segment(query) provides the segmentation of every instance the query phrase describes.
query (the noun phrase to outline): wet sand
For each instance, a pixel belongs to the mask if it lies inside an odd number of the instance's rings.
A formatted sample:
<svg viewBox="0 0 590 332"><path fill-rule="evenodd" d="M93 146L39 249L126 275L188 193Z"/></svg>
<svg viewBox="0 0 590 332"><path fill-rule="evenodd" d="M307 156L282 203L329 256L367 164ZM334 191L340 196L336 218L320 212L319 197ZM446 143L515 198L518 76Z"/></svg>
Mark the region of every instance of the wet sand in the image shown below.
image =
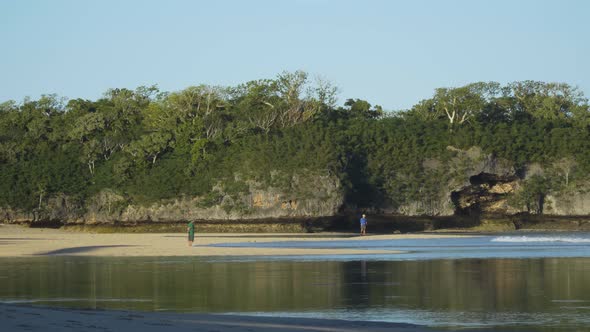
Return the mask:
<svg viewBox="0 0 590 332"><path fill-rule="evenodd" d="M456 237L465 235L429 234L403 234L358 236L357 234L328 233L308 234L209 234L196 234L193 246L189 248L186 234L178 233L147 233L141 234L131 233L119 233L111 234L75 232L59 229L30 228L16 225L0 225L0 257L20 257L44 255L112 256L244 256L285 255L315 255L394 254L399 252L386 250L337 249L283 248L212 247L213 244L291 241L309 241L311 247L314 241L363 240L370 240L424 238L441 238Z"/></svg>
<svg viewBox="0 0 590 332"><path fill-rule="evenodd" d="M86 310L38 307L4 304L0 303L0 325L3 331L120 331L136 332L171 331L215 331L219 332L272 331L290 332L299 331L324 331L347 332L353 331L384 332L432 332L437 330L415 325L395 323L335 320L329 319L316 319L228 315L138 312L106 310Z"/></svg>

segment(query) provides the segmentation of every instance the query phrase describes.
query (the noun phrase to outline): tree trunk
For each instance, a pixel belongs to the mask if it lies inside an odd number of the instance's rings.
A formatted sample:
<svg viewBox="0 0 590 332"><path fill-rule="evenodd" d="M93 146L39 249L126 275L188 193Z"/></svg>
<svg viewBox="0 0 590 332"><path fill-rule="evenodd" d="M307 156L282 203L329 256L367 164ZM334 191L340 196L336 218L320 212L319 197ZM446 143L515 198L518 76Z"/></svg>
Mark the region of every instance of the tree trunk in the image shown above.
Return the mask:
<svg viewBox="0 0 590 332"><path fill-rule="evenodd" d="M92 176L94 173L94 161L89 161L88 164L89 170Z"/></svg>

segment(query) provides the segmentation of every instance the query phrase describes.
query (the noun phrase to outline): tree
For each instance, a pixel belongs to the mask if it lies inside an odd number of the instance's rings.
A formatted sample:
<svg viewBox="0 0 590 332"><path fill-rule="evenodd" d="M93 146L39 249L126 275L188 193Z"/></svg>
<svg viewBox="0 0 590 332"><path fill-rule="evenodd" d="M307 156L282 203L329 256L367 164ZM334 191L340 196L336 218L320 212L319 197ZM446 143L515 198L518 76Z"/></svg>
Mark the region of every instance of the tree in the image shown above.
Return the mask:
<svg viewBox="0 0 590 332"><path fill-rule="evenodd" d="M233 91L233 98L237 114L239 118L243 118L251 127L261 129L266 135L277 125L280 113L279 104L280 100L277 91L277 85L276 81L270 80L259 80L247 82Z"/></svg>
<svg viewBox="0 0 590 332"><path fill-rule="evenodd" d="M336 107L337 97L339 89L329 81L324 78L320 77L315 77L315 86L311 88L310 95L315 96L320 106L324 106L328 109Z"/></svg>
<svg viewBox="0 0 590 332"><path fill-rule="evenodd" d="M544 209L545 199L551 190L551 184L548 178L538 175L534 175L526 180L520 191L512 198L515 205L524 205L528 211L537 214L543 214Z"/></svg>
<svg viewBox="0 0 590 332"><path fill-rule="evenodd" d="M280 99L278 105L279 111L278 120L281 127L285 128L294 126L312 119L322 112L323 108L330 105L325 103L334 103L336 97L337 89L328 82L322 79L316 79L316 86L309 86L308 73L301 71L284 72L279 75L276 80L276 88Z"/></svg>
<svg viewBox="0 0 590 332"><path fill-rule="evenodd" d="M13 112L18 111L18 107L17 103L13 100L8 100L8 101L0 103L0 114L3 113Z"/></svg>
<svg viewBox="0 0 590 332"><path fill-rule="evenodd" d="M408 116L415 116L424 121L429 121L439 119L443 115L436 107L435 101L432 99L424 99L417 104L412 107L407 113L404 113L404 115Z"/></svg>
<svg viewBox="0 0 590 332"><path fill-rule="evenodd" d="M295 125L310 118L312 114L305 107L305 102L302 95L307 82L308 74L302 71L297 71L292 73L284 72L278 76L276 81L278 94L280 98L280 104L276 106L280 108L278 119L282 127L287 127Z"/></svg>
<svg viewBox="0 0 590 332"><path fill-rule="evenodd" d="M41 210L42 202L43 197L47 194L47 184L42 182L38 182L37 184L37 188L36 193L39 197L38 204L38 210Z"/></svg>
<svg viewBox="0 0 590 332"><path fill-rule="evenodd" d="M212 112L225 107L225 96L226 92L224 88L205 85L201 85L197 86L192 86L176 93L172 93L166 98L169 105L171 107L181 114L180 119L184 121L192 119L198 116L205 117L209 115Z"/></svg>
<svg viewBox="0 0 590 332"><path fill-rule="evenodd" d="M169 147L172 137L169 133L158 132L154 132L143 136L138 140L132 142L125 150L137 161L146 160L151 161L152 165L156 163L157 157L161 154Z"/></svg>
<svg viewBox="0 0 590 332"><path fill-rule="evenodd" d="M449 121L449 126L451 130L456 126L470 121L481 114L486 108L486 106L497 101L501 89L499 83L493 82L478 82L455 88L437 88L432 98L423 100L411 108L405 115L408 116L415 116L423 120L428 121L445 118Z"/></svg>
<svg viewBox="0 0 590 332"><path fill-rule="evenodd" d="M435 94L433 98L433 104L435 112L441 113L445 114L450 124L451 128L456 124L460 125L468 121L483 110L487 100L486 99L495 96L499 85L493 82L487 83L483 82L479 82L456 88L440 88L435 90Z"/></svg>
<svg viewBox="0 0 590 332"><path fill-rule="evenodd" d="M548 83L536 81L522 81L509 84L509 88L508 93L514 98L515 102L516 111L530 113L534 118L541 119L551 120L562 119L568 119L576 115L580 117L588 110L587 105L588 101L577 87L573 87L564 83Z"/></svg>
<svg viewBox="0 0 590 332"><path fill-rule="evenodd" d="M377 105L373 107L370 103L364 100L358 99L347 99L344 105L349 108L346 111L354 117L360 117L368 119L375 119L381 117L384 113L381 106Z"/></svg>
<svg viewBox="0 0 590 332"><path fill-rule="evenodd" d="M100 155L101 154L100 149L100 144L97 139L94 138L87 141L83 144L83 153L81 157L81 161L85 163L88 167L90 174L94 175L95 172L96 162Z"/></svg>
<svg viewBox="0 0 590 332"><path fill-rule="evenodd" d="M72 124L70 129L68 133L70 139L76 140L82 143L92 138L97 136L102 135L106 127L106 120L104 114L100 113L87 113L77 118Z"/></svg>
<svg viewBox="0 0 590 332"><path fill-rule="evenodd" d="M566 188L569 184L569 181L570 175L575 168L578 164L574 159L570 157L566 157L561 159L554 163L554 167L565 177L565 184Z"/></svg>
<svg viewBox="0 0 590 332"><path fill-rule="evenodd" d="M61 98L54 94L42 95L39 100L32 100L26 97L20 108L18 119L15 124L25 131L25 139L31 142L42 141L48 140L52 131L51 121L53 117L57 117L61 115L65 109L64 104L66 98Z"/></svg>
<svg viewBox="0 0 590 332"><path fill-rule="evenodd" d="M237 119L243 119L252 128L258 129L267 134L274 128L288 128L307 121L335 106L338 89L328 81L322 78L316 78L314 84L310 84L307 73L300 71L294 72L283 72L273 80L261 80L251 81L232 90L232 99L238 114Z"/></svg>
<svg viewBox="0 0 590 332"><path fill-rule="evenodd" d="M14 162L16 161L18 146L18 139L19 133L16 127L16 123L19 116L18 111L18 106L13 100L0 104L0 162Z"/></svg>

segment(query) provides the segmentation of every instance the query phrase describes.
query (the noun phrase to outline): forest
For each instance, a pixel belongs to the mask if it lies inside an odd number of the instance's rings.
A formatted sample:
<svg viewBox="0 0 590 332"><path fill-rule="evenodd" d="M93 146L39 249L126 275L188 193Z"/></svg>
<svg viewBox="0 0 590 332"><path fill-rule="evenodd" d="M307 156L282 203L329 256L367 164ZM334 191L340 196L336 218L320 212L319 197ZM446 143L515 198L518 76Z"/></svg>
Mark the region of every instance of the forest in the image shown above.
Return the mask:
<svg viewBox="0 0 590 332"><path fill-rule="evenodd" d="M537 162L548 170L544 175L529 179L526 188L516 198L527 204L538 195L563 190L586 190L590 176L590 111L588 100L578 88L565 83L521 81L504 85L494 82L476 82L464 86L439 88L407 110L387 111L373 102L351 97L338 106L338 89L328 81L312 78L303 71L279 73L275 78L254 80L232 87L200 85L173 92L160 91L156 86L108 89L98 100L70 99L51 94L36 99L0 103L0 206L27 211L42 210L50 197L60 194L82 203L107 188L125 197L127 203L145 204L181 196L202 197L202 204L215 205L219 200L215 188L222 187L225 194L237 194L248 190L247 181L255 181L264 186L289 188L293 174L320 172L337 178L344 193L344 206L367 207L384 205L397 206L436 190L440 183L454 176L443 168L429 169L429 161L446 162L454 149L480 148L483 152L509 161L516 170Z"/></svg>

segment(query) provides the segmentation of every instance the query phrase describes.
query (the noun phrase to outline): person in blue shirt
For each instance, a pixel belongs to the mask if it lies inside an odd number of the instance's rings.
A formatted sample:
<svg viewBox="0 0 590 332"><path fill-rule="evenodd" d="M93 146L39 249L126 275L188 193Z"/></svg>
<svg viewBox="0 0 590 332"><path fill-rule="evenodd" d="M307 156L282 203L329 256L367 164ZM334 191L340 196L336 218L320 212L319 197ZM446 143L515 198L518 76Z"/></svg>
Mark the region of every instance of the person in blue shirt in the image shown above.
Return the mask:
<svg viewBox="0 0 590 332"><path fill-rule="evenodd" d="M366 216L367 215L363 214L361 219L360 220L360 234L361 236L366 235L366 229L367 221Z"/></svg>

